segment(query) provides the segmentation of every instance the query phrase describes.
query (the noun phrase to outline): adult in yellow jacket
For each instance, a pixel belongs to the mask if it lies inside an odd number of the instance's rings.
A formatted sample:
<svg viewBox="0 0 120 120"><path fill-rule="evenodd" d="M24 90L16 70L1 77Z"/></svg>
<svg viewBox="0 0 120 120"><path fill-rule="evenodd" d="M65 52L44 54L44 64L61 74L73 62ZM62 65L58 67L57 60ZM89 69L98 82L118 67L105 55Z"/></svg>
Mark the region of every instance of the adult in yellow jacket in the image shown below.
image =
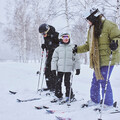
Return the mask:
<svg viewBox="0 0 120 120"><path fill-rule="evenodd" d="M113 95L111 85L109 79L110 77L115 64L119 64L120 62L120 31L115 23L112 22L106 19L103 16L98 9L94 8L92 8L91 10L90 8L89 15L85 17L90 26L88 32L87 40L85 44L74 48L73 52L81 53L89 51L90 55L90 68L93 68L94 70L93 77L91 85L90 96L91 99L92 100L88 101L88 105L91 105L100 103L101 98L100 97L100 83L102 87L102 98L104 94L104 93L108 70L110 58L111 52L112 54L112 58L110 66L109 78L108 79L106 92L104 105L111 106L113 105Z"/></svg>

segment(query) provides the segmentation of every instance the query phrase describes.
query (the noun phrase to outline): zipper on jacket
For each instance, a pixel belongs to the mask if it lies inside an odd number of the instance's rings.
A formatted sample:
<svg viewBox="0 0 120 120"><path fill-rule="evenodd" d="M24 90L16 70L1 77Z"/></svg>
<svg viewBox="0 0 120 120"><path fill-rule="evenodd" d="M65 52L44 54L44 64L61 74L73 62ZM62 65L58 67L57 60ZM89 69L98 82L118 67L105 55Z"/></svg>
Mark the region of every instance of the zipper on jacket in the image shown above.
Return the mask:
<svg viewBox="0 0 120 120"><path fill-rule="evenodd" d="M66 61L66 46L65 44L65 49L64 60L65 61L64 64L64 71L65 73L65 69Z"/></svg>

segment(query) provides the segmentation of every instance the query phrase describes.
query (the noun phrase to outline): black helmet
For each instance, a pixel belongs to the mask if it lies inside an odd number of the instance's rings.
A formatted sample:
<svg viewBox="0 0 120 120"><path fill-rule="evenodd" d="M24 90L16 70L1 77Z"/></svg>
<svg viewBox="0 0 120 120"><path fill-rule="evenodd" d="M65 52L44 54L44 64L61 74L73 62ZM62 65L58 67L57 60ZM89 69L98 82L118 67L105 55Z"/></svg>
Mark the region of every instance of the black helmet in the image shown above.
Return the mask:
<svg viewBox="0 0 120 120"><path fill-rule="evenodd" d="M49 25L45 24L41 24L39 27L39 32L42 33L48 31L49 31L50 28Z"/></svg>

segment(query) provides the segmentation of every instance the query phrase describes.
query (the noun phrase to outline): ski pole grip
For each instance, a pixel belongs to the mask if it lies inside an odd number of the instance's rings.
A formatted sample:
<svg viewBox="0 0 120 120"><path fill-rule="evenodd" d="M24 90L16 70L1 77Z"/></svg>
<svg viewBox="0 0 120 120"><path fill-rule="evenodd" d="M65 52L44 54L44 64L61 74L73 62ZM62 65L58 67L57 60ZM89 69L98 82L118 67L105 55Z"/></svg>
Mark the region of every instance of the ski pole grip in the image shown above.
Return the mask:
<svg viewBox="0 0 120 120"><path fill-rule="evenodd" d="M77 45L74 46L77 47Z"/></svg>

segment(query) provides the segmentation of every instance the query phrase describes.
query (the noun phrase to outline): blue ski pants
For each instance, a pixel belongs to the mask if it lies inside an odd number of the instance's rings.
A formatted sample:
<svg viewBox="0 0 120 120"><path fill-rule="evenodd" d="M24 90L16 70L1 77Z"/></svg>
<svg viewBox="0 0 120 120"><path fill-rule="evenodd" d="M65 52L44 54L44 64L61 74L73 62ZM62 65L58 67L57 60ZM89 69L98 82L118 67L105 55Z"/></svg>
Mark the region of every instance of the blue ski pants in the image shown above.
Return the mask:
<svg viewBox="0 0 120 120"><path fill-rule="evenodd" d="M104 66L100 68L101 73L104 78L104 80L97 80L95 75L95 71L93 74L93 77L91 85L90 94L91 100L96 103L100 103L100 98L101 100L100 95L100 84L102 88L101 91L102 89L102 98L104 94L105 87L107 76L108 70L108 66ZM110 70L108 80L106 92L105 100L104 104L105 104L109 106L113 105L113 95L111 85L109 79L110 77L114 66L110 66Z"/></svg>

